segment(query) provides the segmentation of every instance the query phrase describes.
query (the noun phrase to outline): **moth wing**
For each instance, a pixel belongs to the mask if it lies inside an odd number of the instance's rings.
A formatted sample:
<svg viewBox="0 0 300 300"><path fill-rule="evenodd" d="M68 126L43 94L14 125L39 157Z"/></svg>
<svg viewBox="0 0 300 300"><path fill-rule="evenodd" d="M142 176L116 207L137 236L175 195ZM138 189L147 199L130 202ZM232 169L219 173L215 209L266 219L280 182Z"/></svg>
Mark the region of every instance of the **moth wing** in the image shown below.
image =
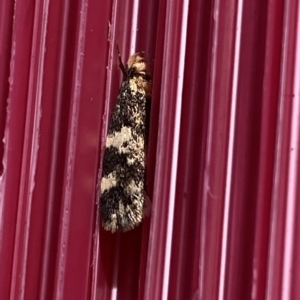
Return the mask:
<svg viewBox="0 0 300 300"><path fill-rule="evenodd" d="M100 205L102 221L104 228L113 232L118 231L126 231L131 229L138 225L149 208L149 201L145 192L145 139L146 105L146 100L145 96L139 93L135 95L130 94L129 87L123 83L118 97L118 101L115 109L113 113L106 140L103 164L103 175L101 181L101 194Z"/></svg>

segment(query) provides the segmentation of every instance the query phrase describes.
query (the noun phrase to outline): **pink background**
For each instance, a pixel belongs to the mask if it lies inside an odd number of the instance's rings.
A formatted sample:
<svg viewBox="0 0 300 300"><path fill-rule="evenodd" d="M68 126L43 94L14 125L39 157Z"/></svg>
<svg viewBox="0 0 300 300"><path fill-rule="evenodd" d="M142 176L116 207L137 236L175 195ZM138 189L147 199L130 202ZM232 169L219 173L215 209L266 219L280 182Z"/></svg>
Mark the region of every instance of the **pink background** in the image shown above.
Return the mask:
<svg viewBox="0 0 300 300"><path fill-rule="evenodd" d="M299 163L300 118L300 9L298 0L263 1L259 0L55 0L1 0L0 5L0 141L0 224L0 299L180 299L228 300L253 299L300 299L299 215L300 183ZM153 73L153 93L147 180L148 192L153 204L151 216L143 221L143 225L128 233L112 234L101 229L97 205L97 183L107 125L118 91L122 77L117 61L116 42L119 46L123 60L136 51L145 50Z"/></svg>

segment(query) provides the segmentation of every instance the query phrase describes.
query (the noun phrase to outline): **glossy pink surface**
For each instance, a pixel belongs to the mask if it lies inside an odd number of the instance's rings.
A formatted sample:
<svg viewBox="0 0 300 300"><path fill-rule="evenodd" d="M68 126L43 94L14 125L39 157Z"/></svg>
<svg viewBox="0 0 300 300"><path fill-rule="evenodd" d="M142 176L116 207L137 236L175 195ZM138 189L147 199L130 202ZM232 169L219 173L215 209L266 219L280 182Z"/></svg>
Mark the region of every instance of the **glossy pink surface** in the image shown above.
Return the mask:
<svg viewBox="0 0 300 300"><path fill-rule="evenodd" d="M2 0L0 5L0 138L3 142L0 148L0 299L201 299L269 299L300 299L299 220L300 94L300 6L297 0L278 1L242 0L221 1L191 0L162 1L72 0L12 1ZM151 216L139 227L127 233L113 234L103 231L99 218L97 198L97 185L107 127L122 78L118 65L116 46L118 43L124 62L132 52L144 50L153 71L153 92L147 176L148 193L152 202Z"/></svg>

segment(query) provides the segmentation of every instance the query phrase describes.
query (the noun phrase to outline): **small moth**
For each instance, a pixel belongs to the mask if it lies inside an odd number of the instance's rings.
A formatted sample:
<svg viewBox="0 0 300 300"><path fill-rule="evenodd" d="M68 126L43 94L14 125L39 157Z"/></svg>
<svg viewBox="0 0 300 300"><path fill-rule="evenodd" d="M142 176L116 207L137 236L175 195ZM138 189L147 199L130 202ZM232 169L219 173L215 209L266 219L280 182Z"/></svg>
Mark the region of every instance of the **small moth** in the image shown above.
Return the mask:
<svg viewBox="0 0 300 300"><path fill-rule="evenodd" d="M118 47L119 66L123 74L123 79L116 103L108 129L104 151L103 166L100 188L100 213L104 229L112 232L121 231L127 231L132 229L141 223L142 219L148 212L150 208L150 202L146 194L145 187L145 168L148 131L152 82L147 64L144 57L144 52L138 52L130 56L126 66L123 65Z"/></svg>

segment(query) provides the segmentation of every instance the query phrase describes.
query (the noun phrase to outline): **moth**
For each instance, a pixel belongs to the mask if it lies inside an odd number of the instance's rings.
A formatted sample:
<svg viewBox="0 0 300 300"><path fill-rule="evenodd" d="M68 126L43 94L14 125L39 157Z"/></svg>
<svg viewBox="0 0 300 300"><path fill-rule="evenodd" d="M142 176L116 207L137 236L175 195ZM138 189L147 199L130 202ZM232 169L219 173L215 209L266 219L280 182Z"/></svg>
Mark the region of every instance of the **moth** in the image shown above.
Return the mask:
<svg viewBox="0 0 300 300"><path fill-rule="evenodd" d="M138 52L130 56L125 67L122 62L120 53L117 47L118 52L119 66L123 74L123 79L114 110L108 128L104 152L101 183L100 186L100 215L104 229L112 232L121 231L127 231L132 229L140 224L144 216L148 214L150 207L150 202L145 190L146 155L149 126L150 103L151 97L152 81L147 63L145 62L144 52Z"/></svg>

